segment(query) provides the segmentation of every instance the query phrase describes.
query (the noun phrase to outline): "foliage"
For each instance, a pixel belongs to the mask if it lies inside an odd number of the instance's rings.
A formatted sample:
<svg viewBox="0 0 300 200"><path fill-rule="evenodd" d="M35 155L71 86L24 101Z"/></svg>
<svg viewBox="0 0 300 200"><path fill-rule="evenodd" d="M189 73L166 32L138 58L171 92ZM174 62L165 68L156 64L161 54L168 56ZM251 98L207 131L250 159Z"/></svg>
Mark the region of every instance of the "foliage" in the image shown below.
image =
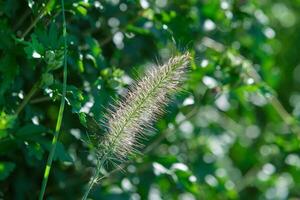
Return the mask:
<svg viewBox="0 0 300 200"><path fill-rule="evenodd" d="M65 0L67 31L67 54L68 76L65 99L66 103L61 131L54 158L45 195L49 199L78 199L82 197L97 164L97 149L95 144L103 139L105 128L101 123L109 107L125 93L127 89L153 65L166 62L170 57L188 51L191 55L191 67L181 93L173 96L171 104L166 107L167 111L159 121L153 124L156 128L144 134L150 134L149 140L141 141L145 147L141 149L142 154L131 155L130 160L122 163L123 172L117 169L102 169L103 179L90 193L91 199L295 199L300 197L300 156L299 145L300 96L299 87L300 59L297 48L300 44L298 33L300 26L300 1L258 0L189 0L183 1L151 0L107 0L103 1ZM62 10L60 2L55 0L43 1L29 0L25 1L5 0L0 3L0 199L36 199L39 193L46 163L51 146L63 91L63 70L64 50Z"/></svg>

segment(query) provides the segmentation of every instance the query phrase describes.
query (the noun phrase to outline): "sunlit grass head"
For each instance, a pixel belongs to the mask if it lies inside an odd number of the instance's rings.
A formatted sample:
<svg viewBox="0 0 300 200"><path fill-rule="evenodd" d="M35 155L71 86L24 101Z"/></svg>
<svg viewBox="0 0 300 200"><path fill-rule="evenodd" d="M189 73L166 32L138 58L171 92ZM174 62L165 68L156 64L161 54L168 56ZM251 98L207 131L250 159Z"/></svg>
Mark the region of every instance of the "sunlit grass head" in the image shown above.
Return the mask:
<svg viewBox="0 0 300 200"><path fill-rule="evenodd" d="M168 62L163 65L155 66L148 71L144 77L131 86L127 94L109 112L106 119L107 133L104 139L100 142L99 149L99 154L112 163L123 162L129 154L137 152L142 143L138 142L145 137L145 132L151 125L154 120L164 112L164 107L169 101L170 95L180 88L180 85L184 79L189 62L190 56L189 52L181 55L170 58Z"/></svg>

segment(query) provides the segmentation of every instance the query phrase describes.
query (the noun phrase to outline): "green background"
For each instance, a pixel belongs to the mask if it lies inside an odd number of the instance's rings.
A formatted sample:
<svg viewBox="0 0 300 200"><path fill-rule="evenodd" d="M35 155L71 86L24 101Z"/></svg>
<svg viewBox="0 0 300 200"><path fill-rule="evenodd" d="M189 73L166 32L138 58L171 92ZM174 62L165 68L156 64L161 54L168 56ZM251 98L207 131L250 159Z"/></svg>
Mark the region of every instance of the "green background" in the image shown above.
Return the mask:
<svg viewBox="0 0 300 200"><path fill-rule="evenodd" d="M300 130L298 122L300 118L300 58L299 54L300 38L300 0L292 0L127 0L77 1L65 0L67 28L68 58L67 102L55 158L46 192L46 199L80 199L92 174L96 161L95 141L90 136L94 134L103 134L103 127L99 125L107 110L124 92L132 82L139 79L149 67L166 62L171 57L187 50L192 54L191 65L181 92L173 96L172 101L166 108L166 113L153 125L154 129L149 131L149 136L142 141L145 145L140 154L130 157L129 162L122 164L123 170L109 174L91 192L90 199L178 199L182 200L205 199L300 199ZM62 90L63 60L62 18L60 1L6 0L0 2L0 199L37 199L58 113ZM35 91L23 109L18 113L21 104L31 91Z"/></svg>

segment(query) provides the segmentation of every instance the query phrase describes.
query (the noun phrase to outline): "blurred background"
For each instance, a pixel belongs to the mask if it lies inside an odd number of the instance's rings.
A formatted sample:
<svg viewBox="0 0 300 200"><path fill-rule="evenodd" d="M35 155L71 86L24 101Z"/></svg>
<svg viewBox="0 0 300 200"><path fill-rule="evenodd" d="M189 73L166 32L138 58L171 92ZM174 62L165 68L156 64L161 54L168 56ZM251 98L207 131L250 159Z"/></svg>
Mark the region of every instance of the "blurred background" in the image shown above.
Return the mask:
<svg viewBox="0 0 300 200"><path fill-rule="evenodd" d="M299 54L300 38L300 0L294 0L100 0L65 0L68 40L68 62L67 105L64 115L62 129L46 193L46 199L80 199L93 172L96 161L94 142L90 140L90 135L102 133L104 127L98 126L109 105L121 96L129 85L143 75L144 71L154 65L163 63L171 57L182 52L189 51L192 55L190 70L182 91L173 97L172 103L166 108L167 112L154 124L155 130L151 130L140 155L132 156L128 162L122 164L123 171L102 171L107 177L102 179L100 184L91 191L90 199L149 199L153 200L166 199L192 200L199 199L289 199L293 200L300 199L300 127L298 122L300 118L300 58ZM62 90L62 25L60 1L5 0L0 2L0 183L0 199L37 199L57 117Z"/></svg>

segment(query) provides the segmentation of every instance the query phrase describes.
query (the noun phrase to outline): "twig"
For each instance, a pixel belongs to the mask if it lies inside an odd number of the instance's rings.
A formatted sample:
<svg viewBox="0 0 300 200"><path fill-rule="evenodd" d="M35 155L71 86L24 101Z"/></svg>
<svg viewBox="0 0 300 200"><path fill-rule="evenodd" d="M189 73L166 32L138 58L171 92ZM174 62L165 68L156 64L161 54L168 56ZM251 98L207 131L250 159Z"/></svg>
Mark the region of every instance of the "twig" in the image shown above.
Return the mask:
<svg viewBox="0 0 300 200"><path fill-rule="evenodd" d="M22 110L23 110L25 106L34 95L40 86L41 82L42 81L39 81L35 83L29 92L25 97L24 99L17 109L15 114L18 116Z"/></svg>
<svg viewBox="0 0 300 200"><path fill-rule="evenodd" d="M48 2L43 8L38 15L29 26L22 34L20 37L24 39L34 26L43 18L47 11L47 9L49 5L49 4L54 3L50 0ZM56 18L56 15L55 16Z"/></svg>
<svg viewBox="0 0 300 200"><path fill-rule="evenodd" d="M30 14L30 10L28 9L26 9L26 10L15 25L14 24L13 30L16 31L27 18Z"/></svg>
<svg viewBox="0 0 300 200"><path fill-rule="evenodd" d="M44 8L33 21L29 26L22 34L20 37L23 38L25 38L27 35L31 30L37 23L41 18L42 20L43 15L44 17L45 12L45 8Z"/></svg>
<svg viewBox="0 0 300 200"><path fill-rule="evenodd" d="M41 103L41 102L50 101L51 99L51 98L47 96L42 96L44 97L35 98L37 99L33 99L29 102L32 104Z"/></svg>

